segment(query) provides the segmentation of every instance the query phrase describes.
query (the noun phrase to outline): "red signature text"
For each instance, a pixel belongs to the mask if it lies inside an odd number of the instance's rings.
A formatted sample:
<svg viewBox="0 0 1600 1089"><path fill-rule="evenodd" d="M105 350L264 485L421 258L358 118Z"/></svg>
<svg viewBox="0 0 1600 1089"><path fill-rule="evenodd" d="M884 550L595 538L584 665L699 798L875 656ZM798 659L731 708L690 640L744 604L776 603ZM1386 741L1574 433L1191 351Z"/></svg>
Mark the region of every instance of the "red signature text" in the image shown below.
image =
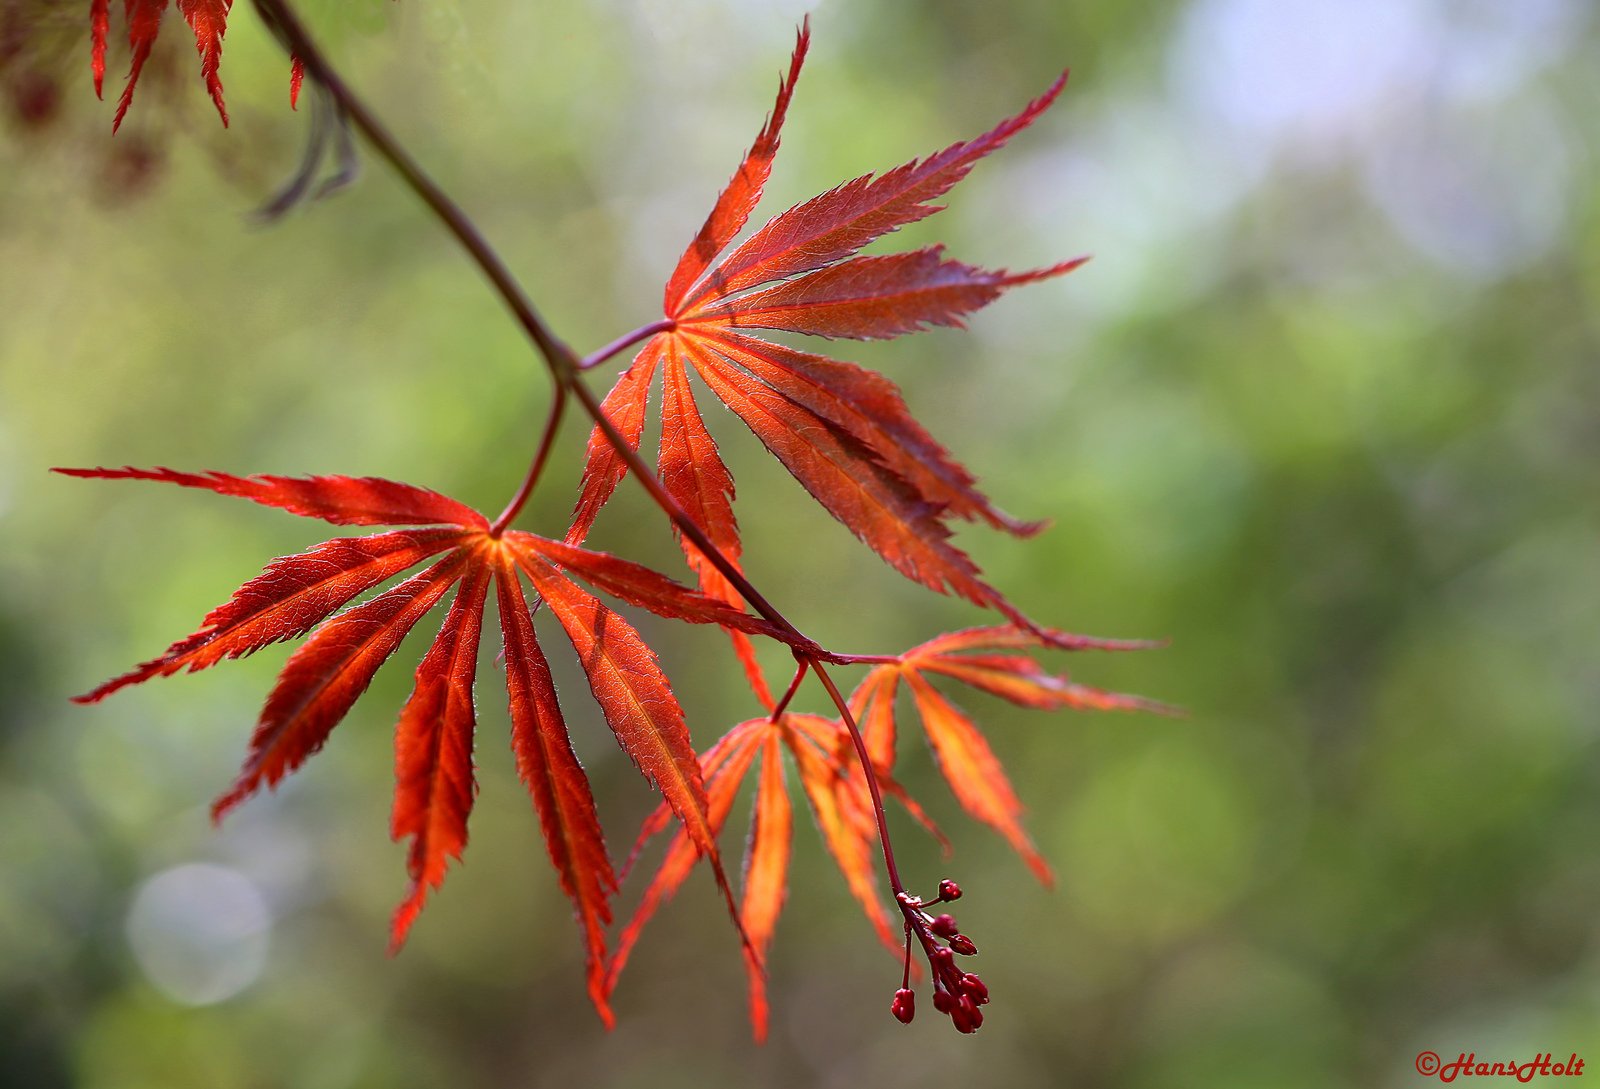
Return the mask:
<svg viewBox="0 0 1600 1089"><path fill-rule="evenodd" d="M1418 1054L1414 1064L1418 1073L1427 1077L1437 1077L1441 1082L1450 1083L1460 1078L1481 1077L1509 1077L1526 1084L1540 1077L1582 1077L1586 1060L1574 1053L1557 1061L1552 1053L1538 1053L1532 1059L1520 1061L1498 1061L1480 1060L1474 1052L1462 1052L1453 1060L1445 1063L1435 1051L1427 1050Z"/></svg>

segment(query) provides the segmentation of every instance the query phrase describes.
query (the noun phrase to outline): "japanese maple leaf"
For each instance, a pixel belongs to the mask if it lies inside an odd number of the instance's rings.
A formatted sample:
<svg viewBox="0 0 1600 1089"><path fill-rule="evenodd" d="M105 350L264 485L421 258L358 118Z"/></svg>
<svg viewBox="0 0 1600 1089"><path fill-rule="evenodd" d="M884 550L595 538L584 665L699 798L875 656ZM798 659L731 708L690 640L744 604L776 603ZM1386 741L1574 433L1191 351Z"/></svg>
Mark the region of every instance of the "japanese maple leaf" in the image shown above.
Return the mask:
<svg viewBox="0 0 1600 1089"><path fill-rule="evenodd" d="M1042 113L1063 89L1065 74L1021 112L983 135L878 175L863 175L783 212L730 250L762 194L809 42L809 29L803 25L772 114L667 282L661 330L647 340L602 404L628 444L640 444L655 374L662 373L661 433L657 469L667 491L727 558L737 564L741 552L731 477L704 425L688 375L690 370L741 419L825 509L902 574L930 588L956 594L1031 627L951 541L950 519L975 520L1023 536L1042 527L1012 520L977 489L974 478L911 416L897 386L876 373L769 341L753 333L758 329L860 339L890 338L933 326L954 326L1013 286L1063 274L1080 265L1082 258L1023 273L987 270L948 259L939 246L890 255L860 256L858 250L882 236L941 210L933 202ZM627 468L598 427L592 434L569 542L581 543ZM682 541L688 559L707 594L738 605L737 593L690 541Z"/></svg>
<svg viewBox="0 0 1600 1089"><path fill-rule="evenodd" d="M775 718L752 719L736 726L701 756L708 799L707 817L714 833L720 833L746 777L759 761L760 768L745 861L740 917L748 942L746 956L752 1021L756 1039L765 1039L769 1015L762 959L773 937L786 894L793 820L785 782L783 753L788 752L824 841L850 888L890 950L899 953L900 944L878 901L872 873L876 832L872 802L860 774L852 774L849 736L840 722L809 714L785 713ZM606 976L607 995L613 990L644 925L681 885L700 857L693 843L681 830L672 840L632 919L621 933ZM672 812L663 804L645 822L629 862L630 868L650 839L669 828ZM881 774L880 786L905 804L910 812L944 842L922 811L887 774Z"/></svg>
<svg viewBox="0 0 1600 1089"><path fill-rule="evenodd" d="M406 526L376 535L334 538L298 555L276 559L164 653L76 699L86 704L155 676L198 670L310 632L310 637L288 660L265 703L240 775L211 807L217 820L264 785L270 788L320 748L410 630L455 588L443 625L420 665L396 729L396 789L391 830L395 840L409 839L409 889L393 916L392 948L400 947L426 898L465 847L467 818L477 790L472 759L475 714L473 693L484 607L493 583L501 624L513 747L519 772L532 797L563 892L572 900L587 950L589 992L602 1018L611 1024L603 968L611 899L617 886L586 777L573 753L547 663L535 635L524 579L555 616L581 661L592 692L615 737L681 824L693 851L709 860L732 913L738 914L716 848L711 805L680 707L653 653L627 621L573 581L668 617L785 639L776 628L634 563L520 531L496 532L481 514L446 496L407 484L374 478L253 476L126 469L57 469L76 477L150 480L215 491L340 525ZM426 560L427 568L341 613L341 607Z"/></svg>
<svg viewBox="0 0 1600 1089"><path fill-rule="evenodd" d="M223 37L233 0L177 0L177 7L194 34L201 61L201 73L224 126L229 122L219 72ZM135 87L159 33L162 18L168 6L168 0L125 0L124 9L131 55L130 72L113 121L113 131L119 128L131 104ZM102 95L109 27L110 0L90 0L91 36L91 67L97 96Z"/></svg>

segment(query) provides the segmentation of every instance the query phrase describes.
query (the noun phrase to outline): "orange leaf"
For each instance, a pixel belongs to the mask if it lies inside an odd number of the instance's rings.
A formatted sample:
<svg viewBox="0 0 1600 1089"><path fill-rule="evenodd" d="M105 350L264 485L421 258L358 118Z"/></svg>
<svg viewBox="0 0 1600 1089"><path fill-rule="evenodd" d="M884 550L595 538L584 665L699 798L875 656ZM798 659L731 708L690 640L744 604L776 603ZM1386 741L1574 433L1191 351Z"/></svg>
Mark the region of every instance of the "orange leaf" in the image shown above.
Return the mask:
<svg viewBox="0 0 1600 1089"><path fill-rule="evenodd" d="M874 875L874 840L859 820L859 807L853 805L847 792L852 789L851 779L843 775L813 740L804 736L808 731L823 731L830 737L839 728L837 723L814 715L788 714L783 717L793 732L788 740L801 782L826 845L850 890L862 907L882 942L894 953L900 951L900 938L890 927L885 917Z"/></svg>
<svg viewBox="0 0 1600 1089"><path fill-rule="evenodd" d="M770 731L762 745L762 767L752 818L752 827L746 858L742 919L751 944L757 954L764 955L772 939L785 896L791 844L792 813L784 782L780 734ZM746 957L754 1035L759 1042L766 1038L768 1015L764 968L757 956Z"/></svg>
<svg viewBox="0 0 1600 1089"><path fill-rule="evenodd" d="M514 530L492 537L487 519L467 506L430 490L377 478L252 476L124 468L59 471L81 477L148 480L213 491L339 524L437 525L327 541L300 555L276 559L167 652L81 697L88 702L154 676L206 667L314 629L305 644L291 655L268 698L239 776L212 808L218 819L262 786L275 784L321 746L415 624L459 582L462 587L423 662L396 729L397 786L391 830L397 839L408 838L409 891L393 917L392 944L401 945L427 897L465 846L473 794L474 676L490 577L497 581L516 762L537 810L560 886L575 905L586 950L589 990L599 1014L609 1024L605 934L616 884L586 779L573 753L519 579L526 573L569 634L608 724L684 826L687 849L707 856L741 937L748 943L715 843L716 828L681 710L652 653L629 623L570 580L571 576L664 616L784 639L810 655L820 649L732 606L626 560ZM434 565L336 616L334 610L440 551Z"/></svg>
<svg viewBox="0 0 1600 1089"><path fill-rule="evenodd" d="M711 390L736 413L824 507L904 575L941 592L953 592L1029 628L1031 623L982 580L968 557L949 543L945 517L978 518L1022 536L1042 527L1005 516L975 489L973 478L911 418L893 385L862 378L863 372L739 334L738 327L764 327L822 335L867 338L892 336L933 325L954 325L1008 287L1068 271L1076 260L1028 273L991 272L942 258L939 248L889 256L853 257L857 250L880 236L940 210L932 202L967 175L972 166L1034 120L1060 94L1065 75L1022 112L980 137L875 177L867 174L776 216L717 263L718 257L747 220L765 184L809 38L804 27L767 124L675 269L664 291L665 328L649 339L601 406L628 444L638 447L649 389L657 364L668 361L659 472L677 503L732 559L739 543L729 504L732 483L700 421L680 372L685 351ZM597 428L591 437L582 491L567 540L580 543L626 469ZM723 598L717 572L689 550L707 593ZM770 699L747 646L735 640L759 696Z"/></svg>
<svg viewBox="0 0 1600 1089"><path fill-rule="evenodd" d="M915 671L905 674L928 737L944 775L956 797L972 816L998 830L1022 856L1042 883L1053 886L1053 875L1019 822L1023 810L999 762L971 721Z"/></svg>

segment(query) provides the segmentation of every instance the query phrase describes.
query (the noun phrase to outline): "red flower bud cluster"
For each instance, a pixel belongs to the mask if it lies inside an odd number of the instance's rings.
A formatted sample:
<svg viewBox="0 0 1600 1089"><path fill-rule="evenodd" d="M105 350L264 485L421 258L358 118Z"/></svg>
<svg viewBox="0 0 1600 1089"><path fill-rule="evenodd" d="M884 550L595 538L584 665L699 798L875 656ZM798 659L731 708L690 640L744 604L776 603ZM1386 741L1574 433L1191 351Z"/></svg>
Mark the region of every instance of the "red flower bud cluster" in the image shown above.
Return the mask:
<svg viewBox="0 0 1600 1089"><path fill-rule="evenodd" d="M989 1001L988 989L979 977L958 967L956 957L977 955L977 947L969 937L961 933L954 917L948 914L930 915L925 908L958 899L962 892L956 883L947 879L940 882L938 896L928 900L902 894L899 905L905 918L906 954L902 986L896 993L890 1010L901 1023L910 1023L915 1013L914 993L909 986L913 936L920 942L929 963L934 985L933 1005L940 1013L950 1017L955 1028L962 1033L974 1033L984 1022L980 1007Z"/></svg>

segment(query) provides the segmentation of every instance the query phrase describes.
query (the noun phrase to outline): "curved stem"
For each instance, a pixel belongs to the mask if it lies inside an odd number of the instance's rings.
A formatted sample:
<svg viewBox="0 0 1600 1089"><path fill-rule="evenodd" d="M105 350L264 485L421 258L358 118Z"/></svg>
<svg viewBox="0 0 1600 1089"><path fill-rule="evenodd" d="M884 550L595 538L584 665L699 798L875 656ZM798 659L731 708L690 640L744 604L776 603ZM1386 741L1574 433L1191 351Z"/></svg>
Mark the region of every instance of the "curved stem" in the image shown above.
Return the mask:
<svg viewBox="0 0 1600 1089"><path fill-rule="evenodd" d="M846 700L820 662L813 661L811 667L835 704L849 733L869 789L887 873L897 903L903 914L908 914L908 908L904 900L906 890L900 878L891 842L881 790L872 760Z"/></svg>
<svg viewBox="0 0 1600 1089"><path fill-rule="evenodd" d="M490 527L489 536L498 538L514 519L529 499L548 460L564 411L569 391L565 385L557 385L538 448L519 490Z"/></svg>
<svg viewBox="0 0 1600 1089"><path fill-rule="evenodd" d="M580 361L578 365L579 370L586 371L601 364L635 344L661 333L674 331L678 327L675 320L665 318L641 327L619 338Z"/></svg>
<svg viewBox="0 0 1600 1089"><path fill-rule="evenodd" d="M810 659L796 653L797 666L796 671L787 689L771 711L769 721L776 724L797 692L811 664Z"/></svg>

